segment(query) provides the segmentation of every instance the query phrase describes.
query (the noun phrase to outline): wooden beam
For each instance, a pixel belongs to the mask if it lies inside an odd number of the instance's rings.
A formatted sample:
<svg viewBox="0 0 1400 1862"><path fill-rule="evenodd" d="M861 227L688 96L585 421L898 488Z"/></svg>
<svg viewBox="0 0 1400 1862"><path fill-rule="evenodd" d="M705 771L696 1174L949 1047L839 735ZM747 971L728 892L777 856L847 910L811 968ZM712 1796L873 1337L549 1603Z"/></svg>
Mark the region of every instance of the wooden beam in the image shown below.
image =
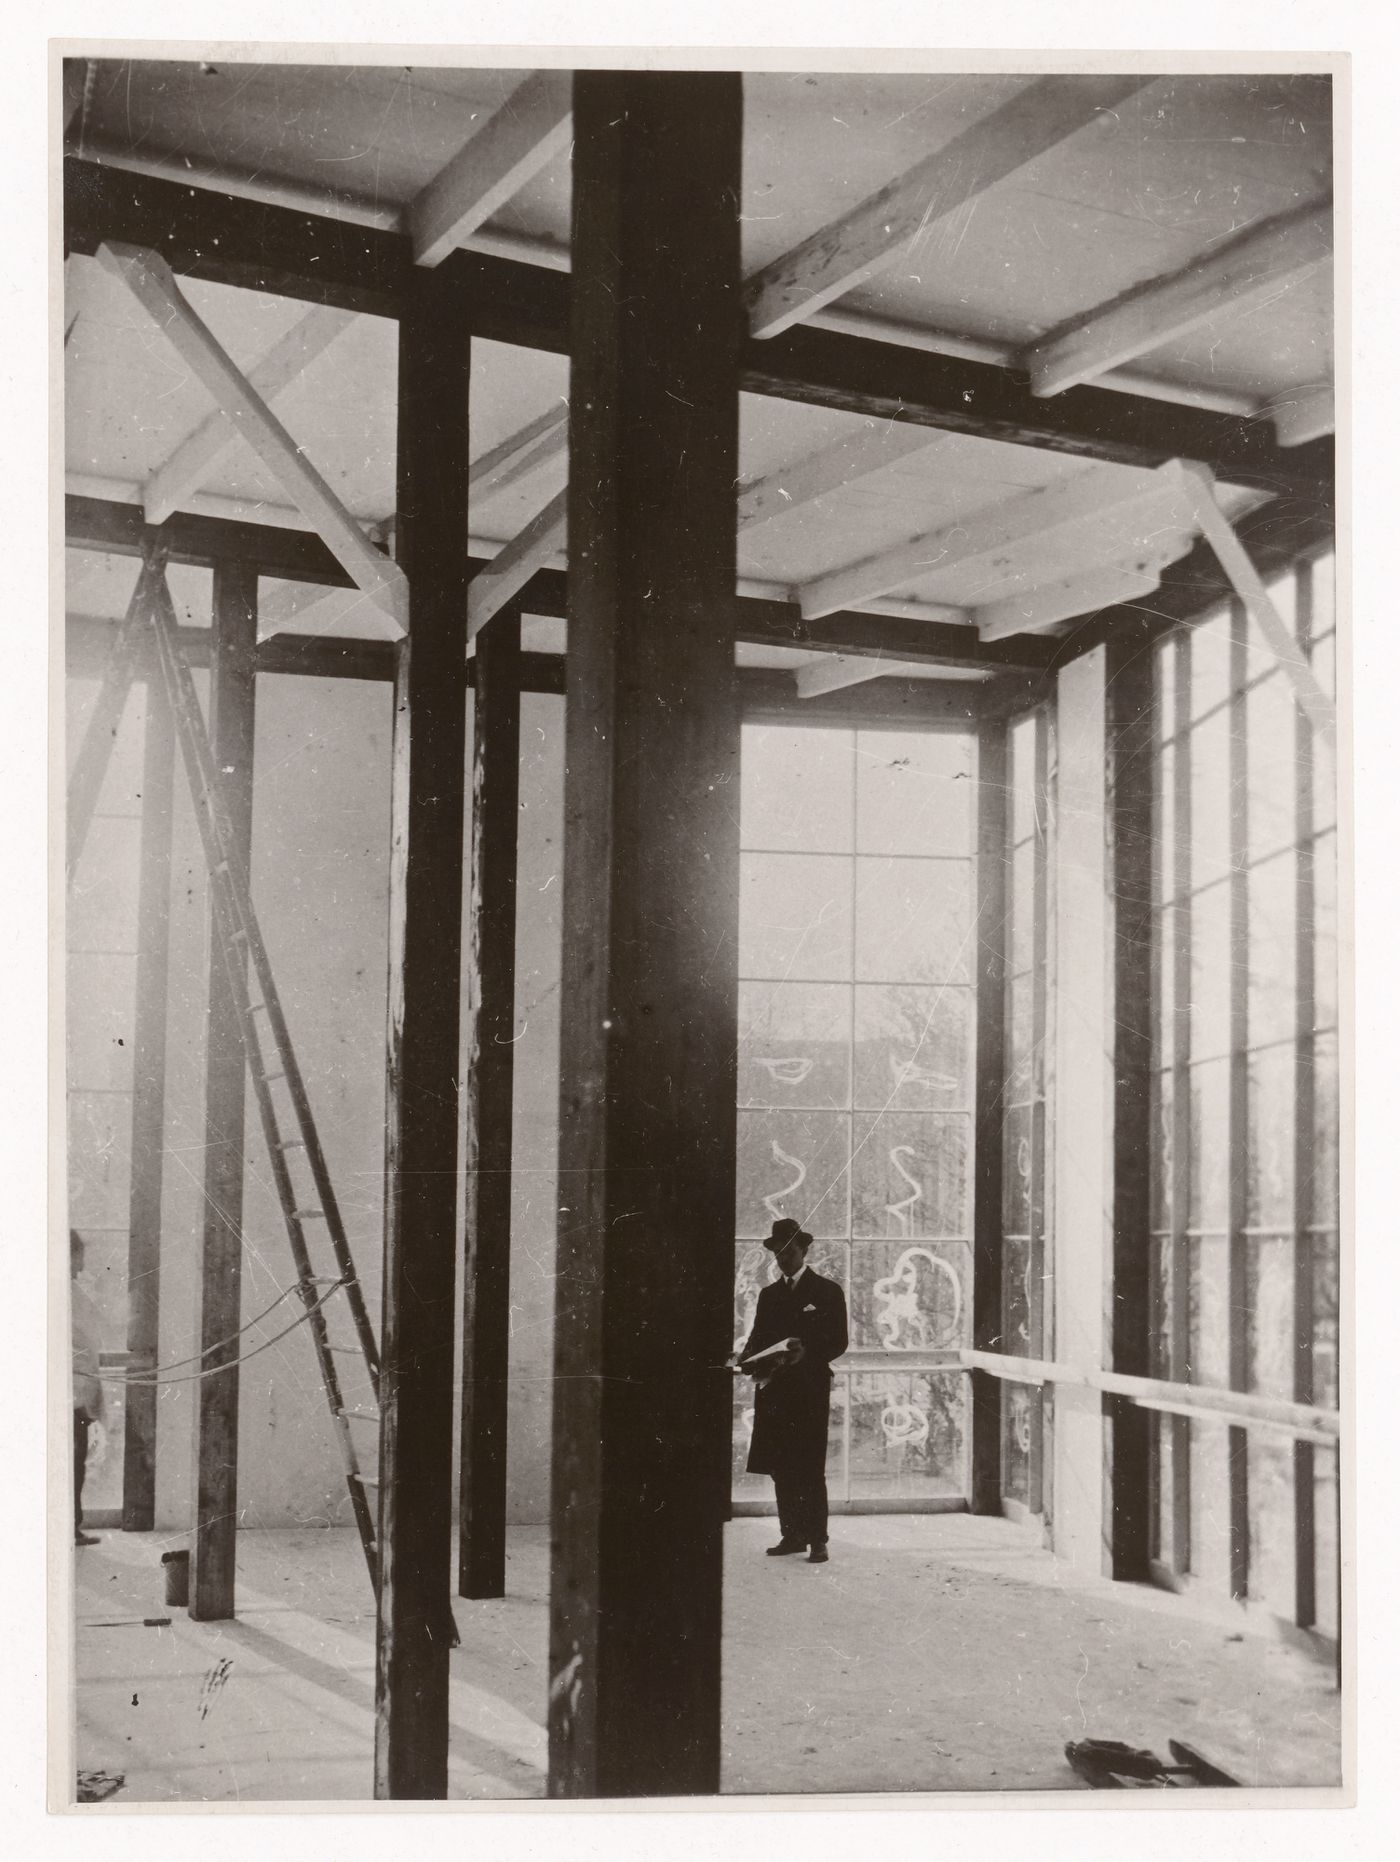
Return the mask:
<svg viewBox="0 0 1400 1862"><path fill-rule="evenodd" d="M472 463L470 476L470 491L474 508L567 451L568 404L551 410L529 422Z"/></svg>
<svg viewBox="0 0 1400 1862"><path fill-rule="evenodd" d="M194 1523L191 1540L190 1615L197 1620L220 1620L234 1616L238 1511L239 1408L246 1066L242 1032L210 894L203 1204L200 1261L198 1337L202 1378L196 1386ZM246 875L250 866L252 828L257 577L246 565L227 565L215 570L209 692L209 735L233 854Z"/></svg>
<svg viewBox="0 0 1400 1862"><path fill-rule="evenodd" d="M824 656L794 670L794 680L798 698L809 699L883 677L908 675L923 670L911 662L889 661L873 657L862 658L833 654Z"/></svg>
<svg viewBox="0 0 1400 1862"><path fill-rule="evenodd" d="M971 610L980 638L990 641L1042 631L1065 620L1152 593L1160 586L1163 563L1153 550L1148 549L1123 560L1027 588L1023 593L1010 595Z"/></svg>
<svg viewBox="0 0 1400 1862"><path fill-rule="evenodd" d="M911 455L938 444L940 436L933 430L881 422L867 424L863 430L842 438L758 480L741 485L738 500L738 526L740 531L769 521Z"/></svg>
<svg viewBox="0 0 1400 1862"><path fill-rule="evenodd" d="M986 720L978 730L975 987L976 991L976 1035L974 1089L974 1211L972 1291L972 1337L977 1351L1003 1351L1003 1157L1006 1091L1005 1012L1007 943L1009 763L1006 720ZM969 1506L975 1514L999 1516L1001 1512L1001 1394L995 1377L974 1368L970 1380Z"/></svg>
<svg viewBox="0 0 1400 1862"><path fill-rule="evenodd" d="M451 1627L452 1458L462 889L466 715L465 603L467 579L470 339L438 272L422 271L400 328L397 444L399 545L413 600L410 637L399 648L391 788L390 947L385 1175L385 1257L381 1376L380 1555L374 1791L378 1799L441 1799L447 1794L448 1664Z"/></svg>
<svg viewBox="0 0 1400 1862"><path fill-rule="evenodd" d="M516 884L520 757L520 614L511 606L478 635L475 663L468 969L470 1013L466 1085L465 1216L459 1502L458 1591L467 1598L499 1597L505 1594L506 1504L515 999Z"/></svg>
<svg viewBox="0 0 1400 1862"><path fill-rule="evenodd" d="M1273 422L1279 445L1285 448L1306 444L1335 431L1335 390L1332 382L1318 382L1307 387L1275 397L1267 404L1266 410Z"/></svg>
<svg viewBox="0 0 1400 1862"><path fill-rule="evenodd" d="M1085 470L1059 483L973 513L903 545L814 579L797 591L804 618L814 619L957 566L1004 554L1020 544L1046 539L1063 530L1099 525L1110 515L1129 523L1141 513L1141 524L1150 529L1153 513L1169 517L1179 488L1175 462L1125 485L1122 473L1114 466Z"/></svg>
<svg viewBox="0 0 1400 1862"><path fill-rule="evenodd" d="M148 478L143 489L143 502L147 523L160 525L200 488L217 462L239 437L238 423L220 407L202 422ZM345 313L325 306L315 306L307 313L250 369L247 386L265 402L270 403L346 330L351 319Z"/></svg>
<svg viewBox="0 0 1400 1862"><path fill-rule="evenodd" d="M1295 698L1317 733L1334 748L1337 738L1336 705L1322 689L1303 652L1279 614L1264 583L1221 506L1211 474L1197 464L1181 462L1183 494L1191 514L1227 574L1235 592L1258 627L1292 685Z"/></svg>
<svg viewBox="0 0 1400 1862"><path fill-rule="evenodd" d="M132 1372L156 1367L159 1345L169 939L175 726L156 667L147 667L145 737L141 786L140 864L132 1069L131 1148L127 1264L127 1348ZM147 1532L154 1530L158 1392L154 1383L134 1381L127 1385L123 1427L122 1530Z"/></svg>
<svg viewBox="0 0 1400 1862"><path fill-rule="evenodd" d="M752 336L770 338L910 255L946 217L1043 156L1152 81L1142 74L1042 78L869 197L836 222L822 228L761 271L744 289Z"/></svg>
<svg viewBox="0 0 1400 1862"><path fill-rule="evenodd" d="M567 147L570 135L571 72L563 69L535 71L523 81L411 203L406 214L416 264L435 267L489 219L535 174Z"/></svg>
<svg viewBox="0 0 1400 1862"><path fill-rule="evenodd" d="M143 561L122 625L110 645L94 709L68 779L66 798L66 872L70 882L80 860L128 698L139 657L137 635L146 618L153 589L163 573L163 560L156 554Z"/></svg>
<svg viewBox="0 0 1400 1862"><path fill-rule="evenodd" d="M722 1366L732 1343L732 1257L716 1240L732 1232L734 1190L739 721L734 686L742 92L739 74L579 71L574 86L574 304L565 868L559 1240L555 1344L549 1792L554 1798L710 1794L719 1788L723 1524L729 1499L731 1383Z"/></svg>
<svg viewBox="0 0 1400 1862"><path fill-rule="evenodd" d="M1154 703L1152 651L1135 640L1109 639L1105 672L1108 833L1111 914L1112 1162L1111 1174L1112 1252L1109 1340L1112 1372L1138 1377L1150 1375L1150 1295L1151 1001ZM1110 1401L1109 1475L1111 1496L1110 1559L1112 1577L1140 1581L1148 1577L1150 1538L1150 1439L1146 1414L1131 1404Z"/></svg>
<svg viewBox="0 0 1400 1862"><path fill-rule="evenodd" d="M1269 423L1089 385L1049 399L1035 397L1023 372L999 363L931 353L902 344L803 326L767 341L750 340L741 349L740 384L743 391L1118 463L1154 467L1175 456L1200 459L1228 481L1326 506L1332 497L1333 449L1329 440L1291 449L1277 447ZM156 249L182 274L385 316L398 316L414 269L410 241L404 236L68 157L64 165L65 242L71 252L94 253L104 238ZM567 354L571 281L565 272L477 253L457 252L440 268L450 277L457 310L477 337Z"/></svg>
<svg viewBox="0 0 1400 1862"><path fill-rule="evenodd" d="M1037 395L1050 396L1100 376L1119 365L1179 339L1213 319L1256 306L1262 297L1277 294L1287 279L1331 260L1332 246L1332 201L1328 196L1249 229L1170 276L1149 281L1030 345L1019 358Z"/></svg>
<svg viewBox="0 0 1400 1862"><path fill-rule="evenodd" d="M533 575L563 548L566 539L568 494L566 489L553 497L503 549L473 577L467 597L467 639L474 639L486 622L527 585Z"/></svg>
<svg viewBox="0 0 1400 1862"><path fill-rule="evenodd" d="M103 244L97 257L123 283L268 468L358 586L370 594L401 633L407 628L407 588L400 568L373 547L331 487L309 461L261 397L252 388L181 293L167 263L155 253L117 243Z"/></svg>

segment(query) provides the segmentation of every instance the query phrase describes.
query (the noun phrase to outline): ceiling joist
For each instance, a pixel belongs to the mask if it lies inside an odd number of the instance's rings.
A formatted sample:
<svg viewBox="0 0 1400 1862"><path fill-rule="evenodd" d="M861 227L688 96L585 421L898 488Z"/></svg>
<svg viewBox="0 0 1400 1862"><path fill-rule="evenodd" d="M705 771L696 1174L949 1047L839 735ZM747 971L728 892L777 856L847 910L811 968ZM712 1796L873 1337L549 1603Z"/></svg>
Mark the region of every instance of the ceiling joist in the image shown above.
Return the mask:
<svg viewBox="0 0 1400 1862"><path fill-rule="evenodd" d="M401 569L372 545L334 491L313 466L182 295L165 261L154 253L116 242L101 245L97 258L121 280L229 420L250 445L329 548L354 583L363 589L400 634L408 632L408 583Z"/></svg>
<svg viewBox="0 0 1400 1862"><path fill-rule="evenodd" d="M1163 563L1150 555L1137 555L1121 561L1065 576L971 610L981 640L992 641L1042 631L1059 623L1150 594L1160 586Z"/></svg>
<svg viewBox="0 0 1400 1862"><path fill-rule="evenodd" d="M567 488L561 491L474 577L467 592L468 641L563 548L567 530Z"/></svg>
<svg viewBox="0 0 1400 1862"><path fill-rule="evenodd" d="M940 442L943 437L936 430L900 426L890 421L870 425L740 488L738 500L738 527L740 531L768 522Z"/></svg>
<svg viewBox="0 0 1400 1862"><path fill-rule="evenodd" d="M414 199L405 212L416 264L435 267L485 223L540 169L567 147L571 135L572 73L567 70L540 70L528 77Z"/></svg>
<svg viewBox="0 0 1400 1862"><path fill-rule="evenodd" d="M238 424L221 408L216 408L147 479L142 495L147 521L158 526L198 491L221 457L237 442ZM248 374L248 388L269 404L310 366L353 321L348 313L323 305L311 308L259 361Z"/></svg>
<svg viewBox="0 0 1400 1862"><path fill-rule="evenodd" d="M797 668L794 677L798 698L809 699L888 676L917 676L927 673L924 664L873 657L860 657L832 654L823 656Z"/></svg>
<svg viewBox="0 0 1400 1862"><path fill-rule="evenodd" d="M1266 410L1273 422L1279 445L1284 448L1305 444L1332 433L1335 428L1335 392L1332 382L1318 382L1271 400Z"/></svg>
<svg viewBox="0 0 1400 1862"><path fill-rule="evenodd" d="M1249 230L1176 273L1139 286L1025 349L1020 358L1037 396L1050 396L1097 378L1120 365L1177 340L1215 317L1240 311L1277 292L1286 280L1329 261L1332 253L1332 202L1326 197Z"/></svg>
<svg viewBox="0 0 1400 1862"><path fill-rule="evenodd" d="M1144 535L1154 528L1154 511L1169 518L1175 493L1175 468L1169 465L1125 485L1122 472L1114 467L1090 468L1060 483L973 514L888 551L816 578L797 592L804 618L811 619L868 601L946 570L1003 554L1032 539L1041 541L1062 530L1102 524L1107 517L1130 523Z"/></svg>
<svg viewBox="0 0 1400 1862"><path fill-rule="evenodd" d="M745 288L751 334L758 339L773 337L898 262L948 216L1042 156L1151 81L1143 76L1043 77L836 220L757 273Z"/></svg>

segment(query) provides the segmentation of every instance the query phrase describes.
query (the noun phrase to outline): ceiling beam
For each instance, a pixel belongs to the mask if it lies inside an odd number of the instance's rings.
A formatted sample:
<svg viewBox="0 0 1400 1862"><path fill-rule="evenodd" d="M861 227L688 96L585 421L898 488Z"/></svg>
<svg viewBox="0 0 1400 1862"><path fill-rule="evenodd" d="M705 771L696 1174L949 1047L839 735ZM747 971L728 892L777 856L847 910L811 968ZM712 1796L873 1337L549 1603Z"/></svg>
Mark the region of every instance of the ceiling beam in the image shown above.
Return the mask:
<svg viewBox="0 0 1400 1862"><path fill-rule="evenodd" d="M531 177L568 146L571 133L572 73L568 70L536 70L525 80L411 202L406 215L416 264L435 267L500 209Z"/></svg>
<svg viewBox="0 0 1400 1862"><path fill-rule="evenodd" d="M185 438L147 480L142 491L147 521L158 526L197 491L220 459L235 444L240 430L234 420L221 408L217 408ZM326 306L314 306L270 349L248 373L248 386L267 404L273 401L350 325L349 314Z"/></svg>
<svg viewBox="0 0 1400 1862"><path fill-rule="evenodd" d="M898 262L948 216L1042 156L1150 83L1152 78L1140 74L1039 78L997 109L759 272L744 288L751 335L760 339L773 337Z"/></svg>
<svg viewBox="0 0 1400 1862"><path fill-rule="evenodd" d="M798 698L809 699L888 676L912 676L923 669L908 661L892 661L875 657L860 658L838 654L823 655L794 670L794 680Z"/></svg>
<svg viewBox="0 0 1400 1862"><path fill-rule="evenodd" d="M1273 421L1279 445L1285 448L1306 444L1335 431L1335 391L1332 382L1319 382L1273 398L1265 410Z"/></svg>
<svg viewBox="0 0 1400 1862"><path fill-rule="evenodd" d="M308 532L179 512L158 531L145 524L139 505L70 494L65 498L65 539L70 547L130 558L144 556L158 538L172 563L207 568L229 561L253 564L261 576L340 588L352 586L350 578L319 537ZM892 615L838 614L808 623L794 602L738 594L738 639L748 644L831 652L991 671L1039 671L1051 665L1056 647L1049 641L1032 639L982 644L973 626ZM538 569L522 592L521 608L543 618L567 617L567 576L561 569ZM492 566L489 560L473 560L474 576Z"/></svg>
<svg viewBox="0 0 1400 1862"><path fill-rule="evenodd" d="M528 423L472 463L469 470L469 493L477 504L513 485L551 460L566 452L568 435L568 409L566 405L549 411Z"/></svg>
<svg viewBox="0 0 1400 1862"><path fill-rule="evenodd" d="M1175 466L1170 464L1125 486L1118 468L1105 466L1086 470L1062 482L958 519L907 543L814 579L797 590L803 618L813 619L880 596L934 574L1007 551L1032 539L1043 539L1060 530L1102 521L1109 514L1127 519L1136 511L1148 512L1171 503L1176 494ZM1144 514L1144 530L1153 527Z"/></svg>
<svg viewBox="0 0 1400 1862"><path fill-rule="evenodd" d="M971 610L981 639L990 641L1039 632L1064 621L1153 593L1160 585L1164 564L1149 553L1049 581Z"/></svg>
<svg viewBox="0 0 1400 1862"><path fill-rule="evenodd" d="M122 282L266 466L342 564L353 581L370 595L401 635L408 629L408 585L402 571L369 542L332 488L306 458L290 434L252 388L181 293L165 261L156 254L131 246L104 243L97 254L101 263Z"/></svg>
<svg viewBox="0 0 1400 1862"><path fill-rule="evenodd" d="M548 565L551 558L563 548L567 532L567 487L550 500L501 551L474 576L467 593L468 640L473 639L490 618L530 581L536 571Z"/></svg>
<svg viewBox="0 0 1400 1862"><path fill-rule="evenodd" d="M1296 639L1280 615L1263 580L1218 501L1218 493L1208 471L1183 462L1181 473L1182 492L1202 533L1220 561L1238 597L1257 626L1292 685L1298 705L1321 736L1334 747L1337 740L1336 704L1324 691Z"/></svg>
<svg viewBox="0 0 1400 1862"><path fill-rule="evenodd" d="M738 527L740 532L776 518L938 443L941 436L933 429L903 426L884 421L867 425L862 431L849 435L763 477L740 485L738 499Z"/></svg>
<svg viewBox="0 0 1400 1862"><path fill-rule="evenodd" d="M1332 253L1332 202L1328 196L1248 230L1171 275L1142 284L1025 348L1019 359L1037 396L1053 396L1182 337L1214 318L1257 305L1264 296L1278 293L1287 280L1329 261Z"/></svg>
<svg viewBox="0 0 1400 1862"><path fill-rule="evenodd" d="M1334 473L1331 441L1280 450L1266 423L1094 386L1079 387L1049 399L1034 396L1023 372L999 365L821 329L799 326L769 341L747 341L741 354L740 387L746 392L1123 464L1154 467L1175 456L1201 460L1225 481L1330 505ZM414 274L410 241L401 235L67 157L64 164L65 238L69 251L92 254L107 237L149 246L182 274L385 316L398 316ZM566 272L460 250L444 262L474 336L567 355L571 280Z"/></svg>

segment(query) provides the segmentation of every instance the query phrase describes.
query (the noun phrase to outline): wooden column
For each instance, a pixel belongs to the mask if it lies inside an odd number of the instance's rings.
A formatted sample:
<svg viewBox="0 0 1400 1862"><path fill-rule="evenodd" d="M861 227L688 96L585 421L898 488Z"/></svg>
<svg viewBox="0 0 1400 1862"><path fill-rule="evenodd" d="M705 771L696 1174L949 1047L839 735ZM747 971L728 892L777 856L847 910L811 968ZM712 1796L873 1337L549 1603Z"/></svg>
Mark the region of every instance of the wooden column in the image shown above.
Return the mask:
<svg viewBox="0 0 1400 1862"><path fill-rule="evenodd" d="M973 1344L978 1350L1006 1351L1002 1325L1003 1257L1003 1139L1007 1075L1004 1032L1008 920L1008 798L1009 764L1006 720L992 717L979 725L978 761L977 967L974 1180ZM971 1402L970 1507L975 1514L1001 1514L1001 1381L986 1371L970 1373Z"/></svg>
<svg viewBox="0 0 1400 1862"><path fill-rule="evenodd" d="M1248 1392L1253 1382L1250 1342L1250 1282L1247 1169L1249 1153L1248 981L1249 977L1248 756L1244 686L1247 678L1248 619L1242 602L1231 603L1229 734L1229 911L1230 945L1229 1010L1229 1103L1226 1154L1229 1161L1228 1210L1228 1372L1230 1389ZM1230 1426L1227 1433L1230 1525L1230 1595L1241 1601L1248 1597L1251 1560L1248 1479L1248 1433L1243 1427Z"/></svg>
<svg viewBox="0 0 1400 1862"><path fill-rule="evenodd" d="M1125 630L1109 639L1106 683L1112 938L1112 1054L1114 1078L1112 1180L1113 1239L1110 1340L1114 1371L1150 1375L1150 1074L1151 1038L1153 661L1150 641L1139 630ZM1150 1436L1147 1412L1122 1400L1110 1399L1111 1573L1115 1578L1145 1580L1150 1572Z"/></svg>
<svg viewBox="0 0 1400 1862"><path fill-rule="evenodd" d="M549 1790L554 1798L715 1792L719 1784L722 1525L729 1487L731 1379L722 1367L732 1346L739 730L734 674L741 81L737 74L578 73L574 88L573 301L559 1247L556 1314Z"/></svg>
<svg viewBox="0 0 1400 1862"><path fill-rule="evenodd" d="M129 1211L127 1348L133 1369L154 1367L158 1357L160 1299L161 1243L174 751L173 720L158 671L153 665L147 675L145 733L141 794L140 866L133 1044L133 1085ZM125 1403L122 1526L125 1531L151 1531L155 1523L155 1468L158 1392L154 1385L129 1384Z"/></svg>
<svg viewBox="0 0 1400 1862"><path fill-rule="evenodd" d="M517 838L519 811L520 686L520 613L513 606L493 617L476 640L472 780L473 808L468 967L471 1009L467 1091L458 1588L464 1598L504 1596L512 1155Z"/></svg>
<svg viewBox="0 0 1400 1862"><path fill-rule="evenodd" d="M448 1652L450 1643L453 1393L465 733L469 333L450 293L450 266L416 276L400 323L398 395L399 556L410 588L410 631L398 654L392 771L384 1298L381 1343L380 1589L376 1689L375 1796L381 1799L446 1797Z"/></svg>
<svg viewBox="0 0 1400 1862"><path fill-rule="evenodd" d="M223 1363L234 1367L199 1381L195 1430L195 1523L191 1549L190 1616L204 1621L234 1615L240 1344L246 1062L242 1034L213 917L211 891L204 1179L199 1335L203 1372ZM225 803L231 845L247 871L251 852L257 605L257 573L253 568L233 563L215 569L209 696L209 737Z"/></svg>
<svg viewBox="0 0 1400 1862"><path fill-rule="evenodd" d="M1295 819L1297 854L1295 953L1296 1013L1294 1147L1294 1305L1293 1400L1311 1404L1317 1399L1313 1358L1316 1320L1315 1254L1313 1228L1316 1218L1313 1159L1316 1136L1316 857L1314 839L1314 762L1313 727L1301 706L1295 708ZM1316 1562L1315 1445L1296 1440L1293 1446L1295 1549L1295 1620L1300 1628L1313 1627L1317 1619ZM1313 602L1313 567L1302 565L1297 576L1297 634L1300 650L1311 658Z"/></svg>

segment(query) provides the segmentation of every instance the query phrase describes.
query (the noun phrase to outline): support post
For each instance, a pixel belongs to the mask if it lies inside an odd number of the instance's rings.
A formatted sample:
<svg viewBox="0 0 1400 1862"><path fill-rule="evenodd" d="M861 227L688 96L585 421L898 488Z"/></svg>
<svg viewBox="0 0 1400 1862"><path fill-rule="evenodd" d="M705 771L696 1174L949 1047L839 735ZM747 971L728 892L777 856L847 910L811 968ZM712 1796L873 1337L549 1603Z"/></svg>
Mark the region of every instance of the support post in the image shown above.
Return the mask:
<svg viewBox="0 0 1400 1862"><path fill-rule="evenodd" d="M1113 1148L1111 1170L1113 1224L1110 1341L1114 1372L1150 1375L1150 1083L1151 1023L1153 662L1150 642L1136 629L1107 643L1106 702L1112 973ZM1150 1573L1150 1438L1147 1411L1120 1399L1110 1399L1111 1576L1144 1581Z"/></svg>
<svg viewBox="0 0 1400 1862"><path fill-rule="evenodd" d="M1250 1342L1250 1243L1247 1235L1249 1131L1248 985L1249 981L1248 754L1245 687L1248 669L1248 621L1242 601L1231 604L1230 627L1229 769L1229 1086L1226 1154L1229 1160L1228 1207L1228 1380L1231 1390L1248 1392L1253 1384ZM1249 1504L1248 1433L1242 1426L1228 1429L1230 1592L1240 1602L1248 1597L1251 1556Z"/></svg>
<svg viewBox="0 0 1400 1862"><path fill-rule="evenodd" d="M468 968L471 1014L466 1081L465 1221L460 1458L458 1590L466 1598L504 1596L507 1418L512 1163L517 831L519 812L520 676L520 613L514 606L497 615L476 638L472 777L472 844Z"/></svg>
<svg viewBox="0 0 1400 1862"><path fill-rule="evenodd" d="M381 1344L380 1588L376 1677L375 1797L383 1799L444 1798L447 1790L448 1666L451 1624L452 1447L466 675L469 332L438 272L418 272L400 326L398 394L399 551L411 594L411 620L396 677L392 776L384 1293Z"/></svg>
<svg viewBox="0 0 1400 1862"><path fill-rule="evenodd" d="M202 1371L231 1366L198 1382L195 1430L195 1520L191 1551L190 1615L200 1621L233 1617L235 1606L239 1376L246 1065L242 1032L226 970L211 893L205 1124L204 1212L201 1260L199 1338ZM235 856L248 870L252 829L257 573L246 565L229 563L214 570L209 734Z"/></svg>
<svg viewBox="0 0 1400 1862"><path fill-rule="evenodd" d="M1312 1404L1316 1395L1313 1356L1316 1321L1315 1253L1313 1230L1316 1216L1313 1158L1316 1126L1316 864L1313 786L1315 761L1312 724L1301 708L1295 710L1295 827L1297 852L1295 944L1296 1012L1294 1148L1294 1313L1293 1394L1295 1401ZM1317 1622L1315 1464L1314 1444L1296 1440L1293 1449L1295 1549L1295 1621L1300 1628L1312 1628ZM1313 623L1313 567L1309 564L1298 573L1298 640L1300 652L1309 657Z"/></svg>
<svg viewBox="0 0 1400 1862"><path fill-rule="evenodd" d="M978 1350L1003 1351L1002 1290L1003 1129L1006 1082L1005 1035L1005 985L1007 949L1008 785L1007 723L995 717L980 723L978 745L977 979L974 1172L973 1341ZM970 1507L975 1514L1001 1514L1001 1381L986 1370L970 1372L971 1410Z"/></svg>
<svg viewBox="0 0 1400 1862"><path fill-rule="evenodd" d="M719 1786L722 1533L729 1487L734 1193L739 720L734 680L742 91L738 74L596 72L575 75L569 619L559 1242L555 1371L549 1793L556 1798L712 1793Z"/></svg>
<svg viewBox="0 0 1400 1862"><path fill-rule="evenodd" d="M129 1214L127 1349L133 1371L153 1368L157 1362L159 1334L171 856L173 811L174 723L157 667L150 666L146 681L145 735L141 792L140 867L133 1045L133 1085ZM122 1521L124 1531L154 1530L158 1392L152 1384L129 1383L125 1403Z"/></svg>

